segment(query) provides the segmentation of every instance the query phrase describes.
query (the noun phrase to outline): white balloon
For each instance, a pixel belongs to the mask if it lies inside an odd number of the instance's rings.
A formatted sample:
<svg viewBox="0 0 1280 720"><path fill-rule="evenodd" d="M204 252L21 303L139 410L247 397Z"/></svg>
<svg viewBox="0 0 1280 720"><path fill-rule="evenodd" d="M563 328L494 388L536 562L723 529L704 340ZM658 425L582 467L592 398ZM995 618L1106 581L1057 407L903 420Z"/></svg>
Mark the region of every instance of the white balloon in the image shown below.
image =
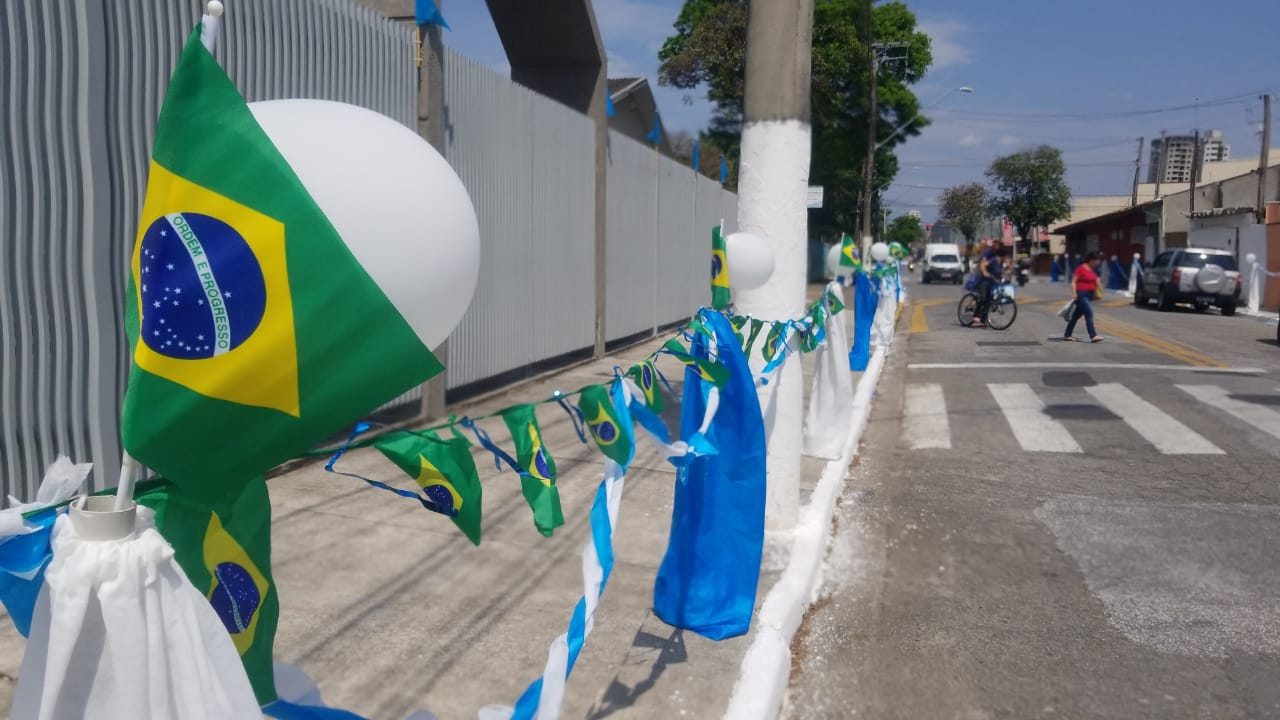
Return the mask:
<svg viewBox="0 0 1280 720"><path fill-rule="evenodd" d="M428 348L437 348L459 323L470 302L478 279L480 260L479 229L475 211L464 185L445 159L423 138L391 118L355 105L319 100L293 99L250 103L249 108L358 261Z"/></svg>
<svg viewBox="0 0 1280 720"><path fill-rule="evenodd" d="M873 260L879 262L883 262L889 258L890 254L890 250L888 245L882 242L876 242L870 246L870 254Z"/></svg>
<svg viewBox="0 0 1280 720"><path fill-rule="evenodd" d="M732 233L725 238L725 247L730 286L735 289L753 289L764 285L773 274L775 260L771 246L764 238L748 233Z"/></svg>
<svg viewBox="0 0 1280 720"><path fill-rule="evenodd" d="M1252 264L1256 262L1257 258L1256 254L1252 253L1248 253L1245 257L1246 262Z"/></svg>
<svg viewBox="0 0 1280 720"><path fill-rule="evenodd" d="M846 274L851 268L841 268L839 265L842 255L842 244L837 243L828 250L826 257L826 267L829 273L836 276Z"/></svg>

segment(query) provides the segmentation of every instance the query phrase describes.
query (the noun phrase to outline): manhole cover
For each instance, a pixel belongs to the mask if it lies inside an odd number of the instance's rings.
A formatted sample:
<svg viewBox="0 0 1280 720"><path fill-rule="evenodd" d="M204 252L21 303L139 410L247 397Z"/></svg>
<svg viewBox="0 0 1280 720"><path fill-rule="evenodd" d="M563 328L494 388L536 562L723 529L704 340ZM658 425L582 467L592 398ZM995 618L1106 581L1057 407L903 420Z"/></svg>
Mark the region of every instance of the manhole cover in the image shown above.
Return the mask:
<svg viewBox="0 0 1280 720"><path fill-rule="evenodd" d="M1089 404L1052 404L1045 407L1045 414L1052 418L1059 420L1113 420L1118 418L1115 414L1100 406Z"/></svg>
<svg viewBox="0 0 1280 720"><path fill-rule="evenodd" d="M1280 406L1280 395L1235 394L1229 394L1228 397L1235 400L1259 405L1270 406Z"/></svg>
<svg viewBox="0 0 1280 720"><path fill-rule="evenodd" d="M976 345L986 347L990 346L999 347L1033 347L1041 344L1036 341L977 341Z"/></svg>
<svg viewBox="0 0 1280 720"><path fill-rule="evenodd" d="M1042 376L1043 385L1050 387L1091 387L1097 384L1090 373L1085 372L1065 371L1056 371L1052 372L1045 372Z"/></svg>

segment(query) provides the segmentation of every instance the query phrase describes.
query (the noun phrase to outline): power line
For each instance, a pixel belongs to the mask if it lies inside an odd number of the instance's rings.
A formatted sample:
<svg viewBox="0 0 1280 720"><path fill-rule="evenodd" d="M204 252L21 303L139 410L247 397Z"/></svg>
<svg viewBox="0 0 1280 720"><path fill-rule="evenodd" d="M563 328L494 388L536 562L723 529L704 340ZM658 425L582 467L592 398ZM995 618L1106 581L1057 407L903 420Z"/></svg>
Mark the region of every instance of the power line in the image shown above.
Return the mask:
<svg viewBox="0 0 1280 720"><path fill-rule="evenodd" d="M1065 122L1088 121L1137 117L1232 105L1253 101L1257 95L1267 90L1261 89L1210 100L1163 107L1138 110L1088 113L1032 113L968 111L952 108L940 108L934 113L994 120L1053 120Z"/></svg>

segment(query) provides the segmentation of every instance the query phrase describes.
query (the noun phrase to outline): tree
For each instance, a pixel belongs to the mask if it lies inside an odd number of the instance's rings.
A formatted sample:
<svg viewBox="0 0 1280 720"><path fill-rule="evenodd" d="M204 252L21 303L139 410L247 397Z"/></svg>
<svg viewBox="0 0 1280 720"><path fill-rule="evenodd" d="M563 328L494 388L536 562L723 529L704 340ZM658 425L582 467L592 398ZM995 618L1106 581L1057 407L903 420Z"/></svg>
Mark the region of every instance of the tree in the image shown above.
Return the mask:
<svg viewBox="0 0 1280 720"><path fill-rule="evenodd" d="M991 199L987 189L980 183L972 182L946 188L940 198L940 217L965 237L968 244L972 244L980 226L990 217Z"/></svg>
<svg viewBox="0 0 1280 720"><path fill-rule="evenodd" d="M869 71L862 21L868 0L823 0L815 4L813 34L811 96L812 154L811 183L824 186L824 218L814 230L835 232L855 226L862 186L861 167L866 155ZM674 27L677 33L667 39L660 51L659 83L689 90L705 86L715 108L707 136L730 157L730 187L736 185L742 123L748 0L686 0ZM933 60L929 36L916 31L916 16L900 1L872 6L872 36L876 42L902 41L908 43L904 62L882 64L877 77L879 104L878 138L888 138L895 128L919 115L920 105L908 86L920 80ZM929 119L921 117L875 153L875 186L887 187L899 169L892 149L927 126Z"/></svg>
<svg viewBox="0 0 1280 720"><path fill-rule="evenodd" d="M897 242L905 247L909 247L924 235L918 216L912 215L903 215L896 218L890 223L885 235L885 242Z"/></svg>
<svg viewBox="0 0 1280 720"><path fill-rule="evenodd" d="M986 171L986 176L995 188L991 206L994 212L1007 218L1021 238L1033 239L1035 228L1045 227L1070 215L1071 192L1064 179L1065 167L1060 150L1048 145L1042 145L1036 148L997 158Z"/></svg>

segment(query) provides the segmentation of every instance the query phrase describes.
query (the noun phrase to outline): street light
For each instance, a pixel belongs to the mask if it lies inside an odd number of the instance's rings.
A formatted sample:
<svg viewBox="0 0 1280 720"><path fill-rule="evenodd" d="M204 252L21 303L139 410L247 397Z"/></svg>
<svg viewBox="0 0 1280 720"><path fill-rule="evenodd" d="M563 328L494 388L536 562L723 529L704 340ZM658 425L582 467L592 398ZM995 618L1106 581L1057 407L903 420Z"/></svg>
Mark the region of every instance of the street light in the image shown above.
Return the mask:
<svg viewBox="0 0 1280 720"><path fill-rule="evenodd" d="M892 140L903 131L909 127L922 117L922 113L917 113L913 118L895 128L891 135L878 143L875 147L877 151ZM952 92L973 93L974 89L968 86L961 86L956 88L951 88L945 91L932 101L929 105L936 105L943 99Z"/></svg>

